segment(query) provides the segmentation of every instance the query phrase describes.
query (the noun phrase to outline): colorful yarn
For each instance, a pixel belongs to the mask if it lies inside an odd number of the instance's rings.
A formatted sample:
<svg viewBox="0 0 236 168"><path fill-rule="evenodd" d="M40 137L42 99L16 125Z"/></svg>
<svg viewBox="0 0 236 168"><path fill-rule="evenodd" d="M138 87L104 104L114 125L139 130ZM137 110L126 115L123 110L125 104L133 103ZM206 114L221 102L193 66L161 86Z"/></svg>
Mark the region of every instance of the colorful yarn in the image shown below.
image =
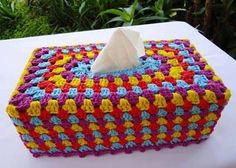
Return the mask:
<svg viewBox="0 0 236 168"><path fill-rule="evenodd" d="M220 79L188 40L181 40L177 39L166 41L145 41L146 54L139 59L140 65L130 69L106 73L93 74L90 70L92 64L105 44L93 44L57 47L44 47L35 50L32 55L20 80L16 89L13 93L6 110L13 122L23 142L34 156L49 155L55 156L60 155L66 156L74 154L81 156L93 153L97 155L108 152L113 153L124 151L128 153L134 150L143 151L150 148L159 149L166 146L185 145L192 143L197 143L208 138L219 118L223 109L230 97L230 92L224 85Z"/></svg>

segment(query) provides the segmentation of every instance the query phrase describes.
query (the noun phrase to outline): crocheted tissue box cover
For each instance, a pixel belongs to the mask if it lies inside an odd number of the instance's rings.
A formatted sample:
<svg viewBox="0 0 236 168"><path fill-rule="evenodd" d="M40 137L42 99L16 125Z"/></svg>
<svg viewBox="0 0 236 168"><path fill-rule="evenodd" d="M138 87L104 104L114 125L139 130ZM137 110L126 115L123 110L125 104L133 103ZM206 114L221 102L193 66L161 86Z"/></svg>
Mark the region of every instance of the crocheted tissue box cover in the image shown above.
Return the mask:
<svg viewBox="0 0 236 168"><path fill-rule="evenodd" d="M84 156L90 154L99 155L105 153L115 153L123 151L129 153L134 150L159 149L163 147L172 147L178 145L187 145L191 143L198 143L208 138L217 122L223 109L230 97L230 92L224 85L221 80L189 41L184 39L174 39L176 40L145 41L145 47L146 55L140 57L140 65L135 68L113 72L93 74L90 70L92 64L105 44L92 44L56 47L45 47L34 50L19 82L11 97L6 111L12 120L24 144L35 157L43 155L56 156L60 155L65 156L75 155Z"/></svg>

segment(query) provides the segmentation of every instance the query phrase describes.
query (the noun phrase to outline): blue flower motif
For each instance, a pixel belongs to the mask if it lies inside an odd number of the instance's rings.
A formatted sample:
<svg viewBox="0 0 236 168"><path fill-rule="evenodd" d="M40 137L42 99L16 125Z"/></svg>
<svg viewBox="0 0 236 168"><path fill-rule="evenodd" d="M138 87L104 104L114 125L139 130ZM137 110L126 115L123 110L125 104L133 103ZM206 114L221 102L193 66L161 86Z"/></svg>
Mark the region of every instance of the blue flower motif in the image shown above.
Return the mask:
<svg viewBox="0 0 236 168"><path fill-rule="evenodd" d="M176 80L176 85L179 87L181 87L187 90L190 88L190 85L183 80Z"/></svg>
<svg viewBox="0 0 236 168"><path fill-rule="evenodd" d="M69 50L67 49L62 49L62 53L64 54L68 54L69 52Z"/></svg>
<svg viewBox="0 0 236 168"><path fill-rule="evenodd" d="M36 86L33 86L31 87L27 89L26 88L25 94L32 96L33 95L39 90L40 90L40 88Z"/></svg>
<svg viewBox="0 0 236 168"><path fill-rule="evenodd" d="M183 55L185 57L183 58L188 58L189 56L189 52L186 50L181 50L183 51L179 51L179 55Z"/></svg>
<svg viewBox="0 0 236 168"><path fill-rule="evenodd" d="M52 64L49 62L41 62L43 63L39 63L38 66L41 68L46 68Z"/></svg>
<svg viewBox="0 0 236 168"><path fill-rule="evenodd" d="M51 137L46 134L42 134L41 136L40 134L40 139L44 140L45 141L50 141L51 139Z"/></svg>
<svg viewBox="0 0 236 168"><path fill-rule="evenodd" d="M122 87L118 87L117 89L117 93L120 97L124 97L127 93L127 92L126 88Z"/></svg>
<svg viewBox="0 0 236 168"><path fill-rule="evenodd" d="M76 97L77 93L78 93L77 88L70 88L68 94L69 98L73 98Z"/></svg>
<svg viewBox="0 0 236 168"><path fill-rule="evenodd" d="M132 86L132 90L139 95L143 94L142 93L142 89L138 86Z"/></svg>
<svg viewBox="0 0 236 168"><path fill-rule="evenodd" d="M156 84L148 84L148 89L152 91L154 93L158 93L160 89L159 88Z"/></svg>
<svg viewBox="0 0 236 168"><path fill-rule="evenodd" d="M110 92L109 88L101 88L101 94L102 98L108 98L110 96Z"/></svg>
<svg viewBox="0 0 236 168"><path fill-rule="evenodd" d="M44 97L45 93L45 90L37 90L35 94L33 96L33 100L40 100Z"/></svg>
<svg viewBox="0 0 236 168"><path fill-rule="evenodd" d="M163 109L159 109L157 115L159 117L165 117L167 114L167 112Z"/></svg>
<svg viewBox="0 0 236 168"><path fill-rule="evenodd" d="M40 75L40 76L49 71L48 69L39 69L41 70L37 70L35 73L36 75Z"/></svg>
<svg viewBox="0 0 236 168"><path fill-rule="evenodd" d="M193 71L196 73L198 73L200 71L200 67L198 65L194 65L192 66L188 66L187 70L190 71L192 70Z"/></svg>
<svg viewBox="0 0 236 168"><path fill-rule="evenodd" d="M181 107L177 107L175 111L175 113L177 116L181 116L184 115L184 111Z"/></svg>
<svg viewBox="0 0 236 168"><path fill-rule="evenodd" d="M162 86L167 88L171 91L174 92L175 91L175 87L169 82L162 82Z"/></svg>
<svg viewBox="0 0 236 168"><path fill-rule="evenodd" d="M208 82L208 80L206 76L204 75L194 75L194 83L204 88L205 88Z"/></svg>
<svg viewBox="0 0 236 168"><path fill-rule="evenodd" d="M193 58L191 57L189 58L187 58L182 61L185 62L186 62L190 65L194 65L195 62Z"/></svg>
<svg viewBox="0 0 236 168"><path fill-rule="evenodd" d="M57 99L60 95L62 92L60 88L55 88L52 92L51 94L52 98Z"/></svg>
<svg viewBox="0 0 236 168"><path fill-rule="evenodd" d="M58 137L62 140L68 140L70 138L64 133L58 133Z"/></svg>
<svg viewBox="0 0 236 168"><path fill-rule="evenodd" d="M90 88L86 88L85 92L84 93L85 97L87 98L91 98L93 96L94 92L94 90Z"/></svg>
<svg viewBox="0 0 236 168"><path fill-rule="evenodd" d="M44 78L42 77L37 77L35 78L34 78L29 82L33 84L38 84L39 82L44 80Z"/></svg>
<svg viewBox="0 0 236 168"><path fill-rule="evenodd" d="M30 123L36 126L43 125L42 121L37 117L32 117L30 121Z"/></svg>
<svg viewBox="0 0 236 168"><path fill-rule="evenodd" d="M213 104L210 105L209 110L211 112L217 111L218 109L218 105L213 103Z"/></svg>

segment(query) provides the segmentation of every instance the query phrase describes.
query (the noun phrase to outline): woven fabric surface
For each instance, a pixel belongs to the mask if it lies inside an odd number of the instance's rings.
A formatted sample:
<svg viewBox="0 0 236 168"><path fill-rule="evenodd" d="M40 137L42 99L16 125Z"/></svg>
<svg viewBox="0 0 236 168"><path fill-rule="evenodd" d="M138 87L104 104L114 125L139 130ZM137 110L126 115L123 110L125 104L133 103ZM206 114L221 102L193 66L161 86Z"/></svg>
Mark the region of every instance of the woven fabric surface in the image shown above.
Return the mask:
<svg viewBox="0 0 236 168"><path fill-rule="evenodd" d="M48 155L53 156L61 155L65 156L76 155L83 156L90 154L116 153L123 151L129 153L134 150L159 149L163 147L172 147L176 145L187 145L191 143L198 143L208 138L212 131L230 97L230 92L224 85L221 80L189 41L185 39L174 39L176 40L145 41L145 48L146 54L139 59L140 65L134 68L114 72L93 74L89 69L105 44L92 44L56 47L45 47L37 49L33 52L19 81L15 90L12 94L6 111L11 118L24 144L34 156Z"/></svg>

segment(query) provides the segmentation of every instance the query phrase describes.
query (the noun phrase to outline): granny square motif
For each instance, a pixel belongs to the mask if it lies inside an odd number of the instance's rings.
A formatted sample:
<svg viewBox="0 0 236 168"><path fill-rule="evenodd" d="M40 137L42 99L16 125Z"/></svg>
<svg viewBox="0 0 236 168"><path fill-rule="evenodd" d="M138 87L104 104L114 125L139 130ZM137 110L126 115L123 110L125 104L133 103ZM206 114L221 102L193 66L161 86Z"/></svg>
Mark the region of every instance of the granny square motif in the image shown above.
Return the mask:
<svg viewBox="0 0 236 168"><path fill-rule="evenodd" d="M13 122L24 144L35 157L43 155L56 156L60 155L64 156L77 155L81 157L90 154L100 155L106 153L115 153L123 151L130 154L133 150L160 149L164 147L173 147L177 145L185 146L191 143L198 143L208 138L217 122L223 109L230 97L230 92L224 85L221 80L188 40L180 39L175 40L145 41L145 47L146 55L140 57L140 65L135 68L113 72L93 74L90 70L92 64L105 44L92 44L57 47L45 47L37 49L33 52L27 65L10 100L6 110Z"/></svg>

